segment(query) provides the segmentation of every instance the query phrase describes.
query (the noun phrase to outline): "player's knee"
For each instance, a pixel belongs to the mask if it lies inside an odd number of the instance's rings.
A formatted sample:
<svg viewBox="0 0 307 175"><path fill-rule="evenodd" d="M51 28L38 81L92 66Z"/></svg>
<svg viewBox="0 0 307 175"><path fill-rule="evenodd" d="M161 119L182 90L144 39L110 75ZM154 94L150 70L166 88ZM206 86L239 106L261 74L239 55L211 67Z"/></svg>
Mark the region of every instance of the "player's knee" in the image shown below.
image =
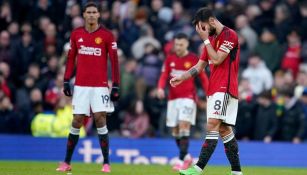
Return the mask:
<svg viewBox="0 0 307 175"><path fill-rule="evenodd" d="M207 130L210 131L219 131L219 129L221 121L217 119L209 119L207 123Z"/></svg>
<svg viewBox="0 0 307 175"><path fill-rule="evenodd" d="M83 124L83 117L82 119L78 119L74 118L72 122L72 127L75 128L80 129Z"/></svg>
<svg viewBox="0 0 307 175"><path fill-rule="evenodd" d="M106 115L103 113L97 113L99 114L94 114L95 122L97 128L100 128L106 126Z"/></svg>
<svg viewBox="0 0 307 175"><path fill-rule="evenodd" d="M97 133L100 135L104 135L108 133L108 130L106 124L105 126L98 128L97 126Z"/></svg>
<svg viewBox="0 0 307 175"><path fill-rule="evenodd" d="M190 136L190 130L188 129L179 129L179 137L186 137Z"/></svg>
<svg viewBox="0 0 307 175"><path fill-rule="evenodd" d="M222 125L221 126L219 129L219 132L221 136L222 137L223 137L231 133L232 133L232 131L231 127Z"/></svg>
<svg viewBox="0 0 307 175"><path fill-rule="evenodd" d="M178 125L177 127L173 127L172 130L172 136L175 137L179 137L179 132Z"/></svg>

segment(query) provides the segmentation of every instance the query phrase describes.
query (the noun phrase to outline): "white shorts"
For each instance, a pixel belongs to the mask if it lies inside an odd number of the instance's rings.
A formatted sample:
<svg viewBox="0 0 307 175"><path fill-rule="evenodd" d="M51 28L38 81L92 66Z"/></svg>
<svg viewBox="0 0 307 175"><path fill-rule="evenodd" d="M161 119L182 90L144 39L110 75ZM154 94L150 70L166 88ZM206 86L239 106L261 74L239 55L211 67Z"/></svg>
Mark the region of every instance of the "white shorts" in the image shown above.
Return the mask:
<svg viewBox="0 0 307 175"><path fill-rule="evenodd" d="M114 106L111 100L110 99L110 93L108 88L106 87L92 87L78 86L74 86L73 99L72 97L73 114L81 114L90 115L90 111L91 109L93 113L100 112L113 112L114 110Z"/></svg>
<svg viewBox="0 0 307 175"><path fill-rule="evenodd" d="M212 118L221 119L223 123L229 124L231 125L235 125L237 116L238 106L238 99L234 98L230 95L228 93L220 92L216 92L218 93L214 93L212 96L208 96L207 101L207 119L210 118Z"/></svg>
<svg viewBox="0 0 307 175"><path fill-rule="evenodd" d="M166 125L169 127L174 127L178 125L179 123L179 121L185 121L189 122L193 125L195 124L196 116L196 105L194 101L194 100L187 98L177 98L179 99L170 100L168 101L167 106L167 116Z"/></svg>

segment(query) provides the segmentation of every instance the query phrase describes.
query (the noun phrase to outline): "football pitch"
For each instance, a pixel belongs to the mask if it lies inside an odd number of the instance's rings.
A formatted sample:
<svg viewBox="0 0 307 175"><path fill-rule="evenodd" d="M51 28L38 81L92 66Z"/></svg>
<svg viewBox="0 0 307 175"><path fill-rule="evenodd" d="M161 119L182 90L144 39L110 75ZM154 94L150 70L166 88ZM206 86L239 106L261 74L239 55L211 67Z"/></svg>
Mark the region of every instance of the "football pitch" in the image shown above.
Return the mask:
<svg viewBox="0 0 307 175"><path fill-rule="evenodd" d="M0 161L0 174L3 175L59 175L68 174L70 173L56 172L55 170L57 166L57 162L51 162L17 161ZM172 171L170 166L156 165L133 165L115 164L111 164L112 170L111 175L175 175L179 173ZM269 167L243 167L244 175L307 175L307 168L291 168ZM105 173L100 172L101 166L98 164L72 163L73 169L71 172L71 175L100 175ZM208 166L202 175L225 175L229 174L229 167L221 166Z"/></svg>

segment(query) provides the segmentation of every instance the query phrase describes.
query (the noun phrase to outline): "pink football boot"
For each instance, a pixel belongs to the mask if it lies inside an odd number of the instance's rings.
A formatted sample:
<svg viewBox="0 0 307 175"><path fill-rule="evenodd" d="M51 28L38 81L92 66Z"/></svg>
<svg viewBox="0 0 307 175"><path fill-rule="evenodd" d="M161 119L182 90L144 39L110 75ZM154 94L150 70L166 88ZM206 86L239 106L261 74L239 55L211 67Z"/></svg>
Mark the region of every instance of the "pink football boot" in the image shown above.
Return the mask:
<svg viewBox="0 0 307 175"><path fill-rule="evenodd" d="M62 172L71 171L71 169L72 169L70 165L65 162L60 162L58 168L55 170L58 171Z"/></svg>
<svg viewBox="0 0 307 175"><path fill-rule="evenodd" d="M110 173L111 172L111 168L109 164L103 164L101 171L105 173Z"/></svg>

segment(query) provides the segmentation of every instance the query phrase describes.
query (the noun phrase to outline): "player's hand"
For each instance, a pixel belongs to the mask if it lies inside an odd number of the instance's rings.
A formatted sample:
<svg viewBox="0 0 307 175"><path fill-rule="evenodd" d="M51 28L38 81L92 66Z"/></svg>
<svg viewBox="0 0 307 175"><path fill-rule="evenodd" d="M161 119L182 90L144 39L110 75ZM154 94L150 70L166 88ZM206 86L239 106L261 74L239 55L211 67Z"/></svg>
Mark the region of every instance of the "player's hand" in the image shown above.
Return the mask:
<svg viewBox="0 0 307 175"><path fill-rule="evenodd" d="M208 39L209 35L209 26L207 25L205 25L205 29L204 30L201 24L201 22L199 22L196 26L196 30L202 40L204 40Z"/></svg>
<svg viewBox="0 0 307 175"><path fill-rule="evenodd" d="M170 85L173 87L175 87L183 82L183 78L180 76L179 76L172 78L170 81Z"/></svg>
<svg viewBox="0 0 307 175"><path fill-rule="evenodd" d="M111 96L110 94L111 98L111 101L115 102L119 100L120 96L119 91L120 93L120 90L118 84L114 83L113 83L111 91Z"/></svg>
<svg viewBox="0 0 307 175"><path fill-rule="evenodd" d="M157 90L157 97L160 99L164 99L165 97L165 91L163 89L159 88Z"/></svg>
<svg viewBox="0 0 307 175"><path fill-rule="evenodd" d="M66 96L71 97L72 96L72 92L71 87L69 81L64 81L63 88L64 86L63 92Z"/></svg>

